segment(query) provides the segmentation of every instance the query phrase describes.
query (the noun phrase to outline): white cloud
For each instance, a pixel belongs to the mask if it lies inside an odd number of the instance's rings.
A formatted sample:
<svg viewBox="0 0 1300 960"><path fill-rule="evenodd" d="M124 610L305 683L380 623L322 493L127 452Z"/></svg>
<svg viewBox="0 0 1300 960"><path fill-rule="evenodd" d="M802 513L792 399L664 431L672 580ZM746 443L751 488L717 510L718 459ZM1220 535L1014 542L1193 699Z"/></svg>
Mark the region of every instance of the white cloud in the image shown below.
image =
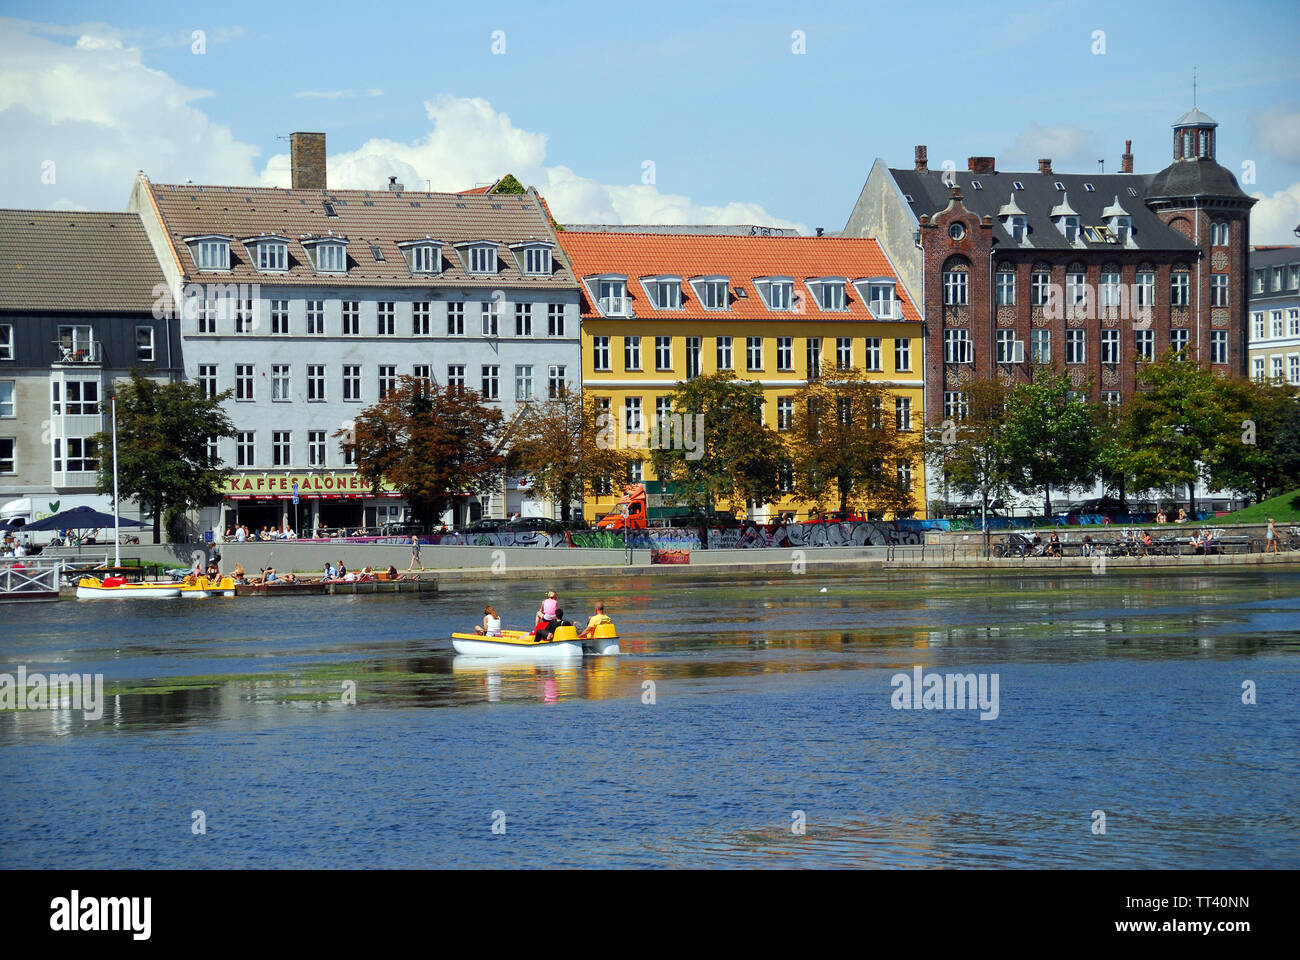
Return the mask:
<svg viewBox="0 0 1300 960"><path fill-rule="evenodd" d="M1294 231L1300 223L1300 181L1270 196L1261 192L1251 194L1259 200L1251 210L1250 239L1253 245L1284 245L1298 243Z"/></svg>
<svg viewBox="0 0 1300 960"><path fill-rule="evenodd" d="M0 129L5 130L5 149L0 152L0 206L124 210L137 169L143 168L156 180L232 183L256 182L258 146L237 141L229 128L215 123L191 104L211 94L181 85L163 72L144 66L138 49L126 45L113 29L85 26L73 46L40 36L59 32L0 18Z"/></svg>
<svg viewBox="0 0 1300 960"><path fill-rule="evenodd" d="M1287 162L1300 163L1300 110L1279 107L1256 115L1252 118L1257 139L1262 151Z"/></svg>
<svg viewBox="0 0 1300 960"><path fill-rule="evenodd" d="M1057 168L1083 167L1095 163L1098 157L1105 155L1097 152L1097 137L1092 131L1073 125L1041 126L1035 123L1019 134L1013 143L1005 152L1010 163L1035 164L1039 158L1050 158Z"/></svg>

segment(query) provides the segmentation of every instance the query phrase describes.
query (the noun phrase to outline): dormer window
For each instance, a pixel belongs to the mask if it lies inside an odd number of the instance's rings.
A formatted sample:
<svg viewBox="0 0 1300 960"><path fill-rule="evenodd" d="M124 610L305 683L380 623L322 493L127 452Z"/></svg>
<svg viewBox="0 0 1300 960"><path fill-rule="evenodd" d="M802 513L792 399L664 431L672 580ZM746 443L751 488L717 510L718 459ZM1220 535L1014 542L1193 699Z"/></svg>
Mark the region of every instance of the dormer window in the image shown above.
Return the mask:
<svg viewBox="0 0 1300 960"><path fill-rule="evenodd" d="M243 243L252 255L252 261L260 272L285 272L288 268L288 239L274 234L265 235L244 239Z"/></svg>
<svg viewBox="0 0 1300 960"><path fill-rule="evenodd" d="M1026 215L1016 202L1014 194L1013 193L1008 202L999 209L998 215L1004 227L1011 236L1013 241L1018 244L1024 242L1026 230Z"/></svg>
<svg viewBox="0 0 1300 960"><path fill-rule="evenodd" d="M768 309L775 311L788 311L792 309L793 303L793 279L786 277L766 277L755 279L755 285Z"/></svg>
<svg viewBox="0 0 1300 960"><path fill-rule="evenodd" d="M346 240L332 239L322 239L303 241L312 255L316 273L346 273Z"/></svg>
<svg viewBox="0 0 1300 960"><path fill-rule="evenodd" d="M442 265L441 243L427 237L419 240L399 242L398 247L402 252L411 273L416 274L440 274Z"/></svg>
<svg viewBox="0 0 1300 960"><path fill-rule="evenodd" d="M901 312L896 295L896 281L890 278L876 278L868 281L865 285L867 293L867 306L874 318L880 320L901 319Z"/></svg>
<svg viewBox="0 0 1300 960"><path fill-rule="evenodd" d="M233 241L232 237L217 235L204 235L182 239L189 246L194 262L199 270L226 271L230 270L230 245Z"/></svg>
<svg viewBox="0 0 1300 960"><path fill-rule="evenodd" d="M1058 225L1067 242L1074 243L1077 238L1079 230L1079 217L1061 217Z"/></svg>
<svg viewBox="0 0 1300 960"><path fill-rule="evenodd" d="M630 299L627 295L627 284L626 277L620 276L608 276L596 278L594 285L597 298L597 305L603 315L607 317L631 317L631 306Z"/></svg>
<svg viewBox="0 0 1300 960"><path fill-rule="evenodd" d="M808 285L813 292L816 302L822 310L846 310L845 291L845 282L843 278L820 278L808 281Z"/></svg>
<svg viewBox="0 0 1300 960"><path fill-rule="evenodd" d="M1111 204L1102 211L1102 216L1112 236L1108 237L1108 242L1117 242L1122 245L1128 245L1132 232L1131 216L1120 204L1117 195Z"/></svg>
<svg viewBox="0 0 1300 960"><path fill-rule="evenodd" d="M468 272L474 274L494 274L498 272L497 245L488 243L464 244L464 257L466 261Z"/></svg>
<svg viewBox="0 0 1300 960"><path fill-rule="evenodd" d="M1008 217L1005 225L1013 240L1017 243L1024 243L1026 227L1026 218L1022 215Z"/></svg>
<svg viewBox="0 0 1300 960"><path fill-rule="evenodd" d="M708 310L728 310L730 302L728 291L729 285L729 279L724 277L709 277L692 280L692 285L702 308Z"/></svg>
<svg viewBox="0 0 1300 960"><path fill-rule="evenodd" d="M1078 241L1080 221L1078 213L1071 208L1068 199L1068 193L1062 197L1062 202L1051 209L1050 217L1060 232L1070 244L1074 244Z"/></svg>
<svg viewBox="0 0 1300 960"><path fill-rule="evenodd" d="M678 310L682 308L681 289L681 278L673 276L643 278L642 283L652 304L659 310Z"/></svg>
<svg viewBox="0 0 1300 960"><path fill-rule="evenodd" d="M515 252L522 271L525 275L542 276L549 276L552 272L552 250L550 244L542 241L530 240L522 243L512 244L511 249Z"/></svg>

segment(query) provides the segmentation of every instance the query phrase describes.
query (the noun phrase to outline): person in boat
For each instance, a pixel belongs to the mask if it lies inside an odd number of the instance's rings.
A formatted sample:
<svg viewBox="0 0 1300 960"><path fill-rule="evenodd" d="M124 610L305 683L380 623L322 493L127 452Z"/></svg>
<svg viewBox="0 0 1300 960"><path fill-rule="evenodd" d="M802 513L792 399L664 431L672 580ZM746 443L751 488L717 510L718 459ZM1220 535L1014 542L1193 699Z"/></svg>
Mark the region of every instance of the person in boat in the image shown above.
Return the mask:
<svg viewBox="0 0 1300 960"><path fill-rule="evenodd" d="M557 593L551 590L535 615L536 619L535 627L531 633L535 636L539 636L549 628L556 619L559 611Z"/></svg>
<svg viewBox="0 0 1300 960"><path fill-rule="evenodd" d="M502 622L500 617L495 610L493 606L487 605L484 609L484 615L482 625L474 628L476 634L497 637L502 636Z"/></svg>
<svg viewBox="0 0 1300 960"><path fill-rule="evenodd" d="M564 619L564 615L563 610L557 607L555 618L547 623L543 629L536 633L536 639L544 641L553 641L556 630L562 626L574 626L571 622Z"/></svg>
<svg viewBox="0 0 1300 960"><path fill-rule="evenodd" d="M597 602L594 606L594 611L585 628L579 635L579 639L587 639L594 635L595 630L599 626L612 623L612 619L605 614L603 602Z"/></svg>
<svg viewBox="0 0 1300 960"><path fill-rule="evenodd" d="M399 581L403 579L403 574L397 571L396 567L390 564L390 565L386 573L386 579L390 581Z"/></svg>

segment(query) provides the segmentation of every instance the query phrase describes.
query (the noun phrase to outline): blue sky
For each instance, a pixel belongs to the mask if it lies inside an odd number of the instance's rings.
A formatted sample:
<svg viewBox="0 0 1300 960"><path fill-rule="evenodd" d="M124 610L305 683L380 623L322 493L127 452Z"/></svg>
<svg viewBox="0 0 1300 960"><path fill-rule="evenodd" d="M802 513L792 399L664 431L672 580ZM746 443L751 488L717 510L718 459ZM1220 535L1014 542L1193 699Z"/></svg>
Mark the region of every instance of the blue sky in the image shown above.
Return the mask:
<svg viewBox="0 0 1300 960"><path fill-rule="evenodd" d="M1059 170L1117 169L1125 138L1132 140L1138 171L1158 170L1170 160L1170 123L1190 106L1192 66L1199 67L1199 106L1220 122L1219 160L1242 179L1244 162L1253 162L1255 183L1243 187L1266 198L1255 239L1273 239L1287 219L1300 220L1300 3L1006 3L980 7L930 4L646 3L427 4L179 3L92 4L6 1L0 45L0 203L7 206L122 207L137 168L160 180L230 181L231 176L277 178L269 159L288 150L282 136L299 129L327 131L332 174L378 184L385 165L443 190L472 185L448 178L490 179L516 163L551 196L563 220L741 217L840 229L875 156L906 167L916 143L928 144L931 167L979 153L996 155L1003 169L1032 168L1035 157L1052 155ZM58 163L58 185L27 175L49 159ZM195 55L189 39L196 28L206 31L206 53ZM494 31L504 31L505 54L493 54ZM793 53L793 31L803 31L806 53ZM654 162L654 184L642 183L646 160ZM442 140L419 147L436 127ZM96 94L103 102L75 117Z"/></svg>

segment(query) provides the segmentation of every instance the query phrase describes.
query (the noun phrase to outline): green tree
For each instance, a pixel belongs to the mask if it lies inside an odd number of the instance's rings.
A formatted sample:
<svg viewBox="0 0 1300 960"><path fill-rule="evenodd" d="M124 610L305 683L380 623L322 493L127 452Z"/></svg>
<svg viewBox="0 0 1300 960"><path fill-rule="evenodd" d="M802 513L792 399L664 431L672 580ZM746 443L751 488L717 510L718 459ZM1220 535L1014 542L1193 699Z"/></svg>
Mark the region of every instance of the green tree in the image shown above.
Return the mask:
<svg viewBox="0 0 1300 960"><path fill-rule="evenodd" d="M1011 390L1003 438L1013 465L1012 485L1023 493L1042 492L1045 517L1052 517L1051 492L1053 487L1068 490L1088 482L1095 475L1095 416L1085 400L1071 395L1072 386L1067 372L1054 373L1042 368L1035 370L1031 382L1019 384Z"/></svg>
<svg viewBox="0 0 1300 960"><path fill-rule="evenodd" d="M184 511L211 503L219 498L225 472L219 459L209 453L209 440L234 436L234 426L221 405L231 396L230 390L208 398L199 384L182 382L162 383L133 370L128 380L117 382L118 487L120 497L135 499L153 515L154 543L161 542L163 520L166 516L168 539L174 534L174 520ZM114 470L111 432L103 430L92 439L101 456L96 488L103 493L113 492ZM112 412L109 399L100 404L103 414Z"/></svg>
<svg viewBox="0 0 1300 960"><path fill-rule="evenodd" d="M509 429L507 440L511 469L529 474L533 478L535 490L543 496L559 502L563 520L567 523L570 519L572 501L584 494L594 495L603 480L624 473L634 455L613 445L598 443L600 411L593 396L565 389L556 398L528 405Z"/></svg>
<svg viewBox="0 0 1300 960"><path fill-rule="evenodd" d="M728 371L679 382L671 393L672 411L683 418L687 440L694 438L694 443L661 444L651 451L651 462L660 481L674 484L677 501L711 514L718 502L726 500L733 510L749 501L765 504L780 499L778 476L782 457L782 444L777 433L762 423L763 392L760 383L736 380ZM693 423L702 423L702 436L695 436Z"/></svg>
<svg viewBox="0 0 1300 960"><path fill-rule="evenodd" d="M1224 444L1223 455L1213 465L1212 476L1217 487L1252 493L1257 500L1263 500L1300 486L1300 403L1297 399L1297 389L1283 382L1237 379L1224 390L1234 398L1233 406L1246 414L1240 424L1240 444Z"/></svg>
<svg viewBox="0 0 1300 960"><path fill-rule="evenodd" d="M985 519L994 502L1007 495L1013 472L1013 465L1003 435L1007 418L1008 389L996 379L975 380L964 389L965 406L961 416L942 420L932 425L925 434L925 458L943 478L945 489L951 487L963 496L978 498L981 505L981 517ZM982 523L987 540L987 525Z"/></svg>
<svg viewBox="0 0 1300 960"><path fill-rule="evenodd" d="M913 464L921 451L916 433L898 429L893 393L858 369L838 370L828 361L819 377L809 382L794 398L794 418L785 444L794 464L794 494L820 507L833 498L841 513L869 508L900 514L916 508L912 485L898 470L899 463Z"/></svg>
<svg viewBox="0 0 1300 960"><path fill-rule="evenodd" d="M459 493L487 494L505 466L505 458L498 452L503 416L498 408L484 404L477 392L453 386L441 387L423 379L403 376L393 391L357 416L354 429L335 432L345 452L355 455L359 475L377 492L385 481L405 496L417 523L437 523Z"/></svg>

